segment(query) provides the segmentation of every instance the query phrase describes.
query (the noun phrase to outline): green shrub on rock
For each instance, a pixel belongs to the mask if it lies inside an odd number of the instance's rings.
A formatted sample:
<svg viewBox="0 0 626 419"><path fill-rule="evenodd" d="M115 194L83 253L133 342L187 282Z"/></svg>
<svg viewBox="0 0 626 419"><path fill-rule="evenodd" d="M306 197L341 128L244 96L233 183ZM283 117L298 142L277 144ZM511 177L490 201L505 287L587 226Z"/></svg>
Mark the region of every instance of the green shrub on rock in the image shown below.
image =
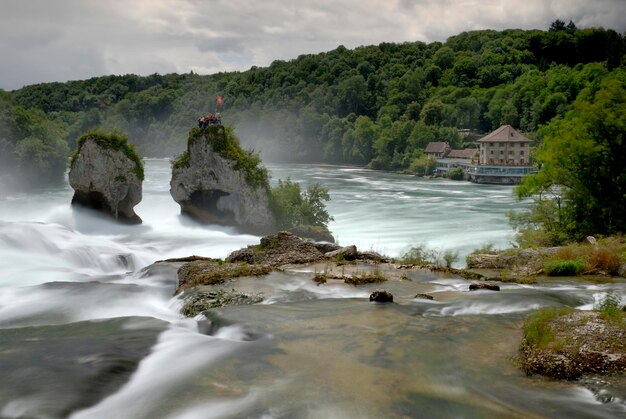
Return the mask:
<svg viewBox="0 0 626 419"><path fill-rule="evenodd" d="M557 260L549 261L545 263L544 268L545 273L549 276L575 276L583 272L587 262L583 259L575 259L573 260Z"/></svg>
<svg viewBox="0 0 626 419"><path fill-rule="evenodd" d="M127 135L116 131L107 131L100 129L94 129L87 132L80 136L77 142L77 146L71 157L70 165L72 165L78 156L83 145L87 139L93 139L97 145L103 148L121 151L131 160L136 164L133 171L140 181L144 181L144 169L143 162L134 145L128 142L128 139Z"/></svg>
<svg viewBox="0 0 626 419"><path fill-rule="evenodd" d="M326 227L329 222L334 218L327 213L325 201L329 201L330 197L328 189L319 184L314 184L307 187L306 191L302 191L299 184L288 179L286 181L279 180L278 185L270 190L269 197L270 207L277 221L280 228L287 229L299 226L311 226Z"/></svg>

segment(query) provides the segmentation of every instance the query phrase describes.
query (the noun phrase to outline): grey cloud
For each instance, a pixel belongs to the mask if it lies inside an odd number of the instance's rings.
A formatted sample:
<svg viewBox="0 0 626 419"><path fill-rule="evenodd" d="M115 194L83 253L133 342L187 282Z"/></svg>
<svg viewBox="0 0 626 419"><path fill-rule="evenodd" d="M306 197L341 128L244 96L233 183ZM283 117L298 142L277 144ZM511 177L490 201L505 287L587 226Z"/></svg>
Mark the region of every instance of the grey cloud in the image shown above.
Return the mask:
<svg viewBox="0 0 626 419"><path fill-rule="evenodd" d="M626 28L626 0L400 0L385 2L369 0L319 0L312 2L269 0L254 2L243 0L132 0L85 1L77 0L0 0L0 88L9 89L36 82L84 78L106 74L202 71L207 72L242 70L254 65L267 65L276 59L290 59L302 54L330 50L341 44L349 47L390 42L443 40L462 31L487 28L546 28L555 18L572 19L581 27L596 26L612 27L622 33Z"/></svg>

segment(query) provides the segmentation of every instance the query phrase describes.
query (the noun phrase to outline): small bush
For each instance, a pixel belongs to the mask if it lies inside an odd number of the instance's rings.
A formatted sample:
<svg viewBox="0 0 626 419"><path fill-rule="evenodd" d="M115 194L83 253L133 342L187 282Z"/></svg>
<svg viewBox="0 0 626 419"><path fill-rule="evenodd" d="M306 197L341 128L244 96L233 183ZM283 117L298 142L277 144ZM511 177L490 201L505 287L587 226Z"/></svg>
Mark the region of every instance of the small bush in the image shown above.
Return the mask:
<svg viewBox="0 0 626 419"><path fill-rule="evenodd" d="M490 254L495 252L496 251L493 243L487 243L475 249L470 253L472 254Z"/></svg>
<svg viewBox="0 0 626 419"><path fill-rule="evenodd" d="M622 254L624 246L620 238L613 237L601 240L596 247L589 244L571 244L560 249L556 254L554 260L568 260L581 259L586 261L585 271L601 270L611 274L616 274L623 262L623 258Z"/></svg>
<svg viewBox="0 0 626 419"><path fill-rule="evenodd" d="M269 201L270 207L280 227L285 229L292 228L299 226L310 226L327 227L327 224L334 219L327 211L325 202L330 200L328 189L318 184L309 185L305 192L301 191L300 185L288 179L278 181L278 185L270 190L269 195Z"/></svg>
<svg viewBox="0 0 626 419"><path fill-rule="evenodd" d="M600 312L600 316L604 319L608 321L617 322L621 322L623 317L624 313L621 308L621 298L614 293L610 292L593 308Z"/></svg>
<svg viewBox="0 0 626 419"><path fill-rule="evenodd" d="M459 253L458 251L446 250L443 254L443 258L445 262L446 266L446 267L451 268L453 263L457 261L458 259Z"/></svg>
<svg viewBox="0 0 626 419"><path fill-rule="evenodd" d="M589 256L588 261L590 267L605 271L610 274L617 274L622 263L621 251L620 246L616 243L608 240L606 241L602 241L598 247L595 247Z"/></svg>
<svg viewBox="0 0 626 419"><path fill-rule="evenodd" d="M418 244L420 245L415 245L408 248L401 257L399 261L404 264L424 265L432 263L436 260L436 256L434 252L426 247L424 244Z"/></svg>
<svg viewBox="0 0 626 419"><path fill-rule="evenodd" d="M528 317L525 322L523 328L524 337L531 346L536 346L540 348L545 348L549 346L559 345L559 342L555 342L555 336L549 325L550 322L557 317L571 313L573 309L566 307L562 307L558 308L543 308L537 311Z"/></svg>
<svg viewBox="0 0 626 419"><path fill-rule="evenodd" d="M464 180L465 172L461 167L455 167L446 172L444 176L452 180Z"/></svg>
<svg viewBox="0 0 626 419"><path fill-rule="evenodd" d="M175 169L179 169L185 167L189 167L190 156L188 151L185 151L171 161L171 167Z"/></svg>
<svg viewBox="0 0 626 419"><path fill-rule="evenodd" d="M586 261L583 259L574 259L572 260L555 260L549 261L544 264L544 269L545 273L549 276L575 276L581 273L585 270L586 265Z"/></svg>

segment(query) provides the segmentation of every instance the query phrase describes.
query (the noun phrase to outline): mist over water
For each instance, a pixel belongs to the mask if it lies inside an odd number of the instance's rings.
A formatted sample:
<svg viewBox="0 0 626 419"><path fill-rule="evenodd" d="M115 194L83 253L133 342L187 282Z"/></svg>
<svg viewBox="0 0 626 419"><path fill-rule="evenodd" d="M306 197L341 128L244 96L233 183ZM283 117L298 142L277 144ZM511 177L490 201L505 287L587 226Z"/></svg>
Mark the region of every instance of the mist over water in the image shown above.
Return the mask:
<svg viewBox="0 0 626 419"><path fill-rule="evenodd" d="M483 417L619 417L626 414L624 395L618 395L601 404L595 394L574 383L560 383L524 376L509 359L516 354L523 317L540 307L565 305L589 310L610 291L626 297L625 282L595 285L567 278L535 285L503 284L501 293L467 292L467 281L425 271L407 271L407 280L384 283L397 304L375 305L366 297L381 284L353 287L342 284L317 285L311 280L319 267L307 267L225 283L221 288L265 295L263 304L216 309L191 320L180 315L181 298L173 296L178 265L150 265L160 259L195 255L225 258L231 251L258 242L259 238L216 226L200 226L181 217L169 193L170 168L168 160L147 159L142 202L135 209L144 222L138 226L118 225L89 211L70 209L72 190L66 187L0 196L0 418L128 418L151 417L183 418L232 417L274 418ZM342 245L352 244L397 257L408 245L423 244L433 248L456 249L463 255L486 242L505 248L513 236L504 212L518 206L509 187L417 178L348 167L301 165L269 165L274 181L288 177L301 183L318 182L330 189L329 213L336 218L329 227ZM416 292L433 294L435 301L415 299Z"/></svg>

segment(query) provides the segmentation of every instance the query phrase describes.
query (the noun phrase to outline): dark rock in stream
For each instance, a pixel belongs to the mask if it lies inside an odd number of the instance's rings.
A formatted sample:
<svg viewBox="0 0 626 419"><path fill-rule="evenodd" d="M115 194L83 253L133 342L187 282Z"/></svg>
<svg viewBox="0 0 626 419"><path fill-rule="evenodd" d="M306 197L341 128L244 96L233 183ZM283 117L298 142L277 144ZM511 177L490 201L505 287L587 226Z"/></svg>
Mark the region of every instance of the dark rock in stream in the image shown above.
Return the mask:
<svg viewBox="0 0 626 419"><path fill-rule="evenodd" d="M498 285L487 283L473 283L469 285L469 291L485 290L496 291L500 291L500 287Z"/></svg>
<svg viewBox="0 0 626 419"><path fill-rule="evenodd" d="M116 391L129 380L141 360L149 354L160 333L167 328L167 323L156 319L140 317L128 317L105 320L87 321L56 326L41 326L5 329L0 329L0 376L3 383L0 387L1 417L40 418L67 418L74 412L92 406Z"/></svg>
<svg viewBox="0 0 626 419"><path fill-rule="evenodd" d="M325 258L335 258L341 260L346 260L351 261L357 259L358 255L357 249L355 245L349 245L351 246L346 246L324 254Z"/></svg>
<svg viewBox="0 0 626 419"><path fill-rule="evenodd" d="M434 299L434 297L428 294L427 294L420 293L416 294L414 298L419 299L435 300Z"/></svg>
<svg viewBox="0 0 626 419"><path fill-rule="evenodd" d="M383 290L376 290L370 295L369 300L373 302L385 303L389 303L393 302L393 295L387 291Z"/></svg>

